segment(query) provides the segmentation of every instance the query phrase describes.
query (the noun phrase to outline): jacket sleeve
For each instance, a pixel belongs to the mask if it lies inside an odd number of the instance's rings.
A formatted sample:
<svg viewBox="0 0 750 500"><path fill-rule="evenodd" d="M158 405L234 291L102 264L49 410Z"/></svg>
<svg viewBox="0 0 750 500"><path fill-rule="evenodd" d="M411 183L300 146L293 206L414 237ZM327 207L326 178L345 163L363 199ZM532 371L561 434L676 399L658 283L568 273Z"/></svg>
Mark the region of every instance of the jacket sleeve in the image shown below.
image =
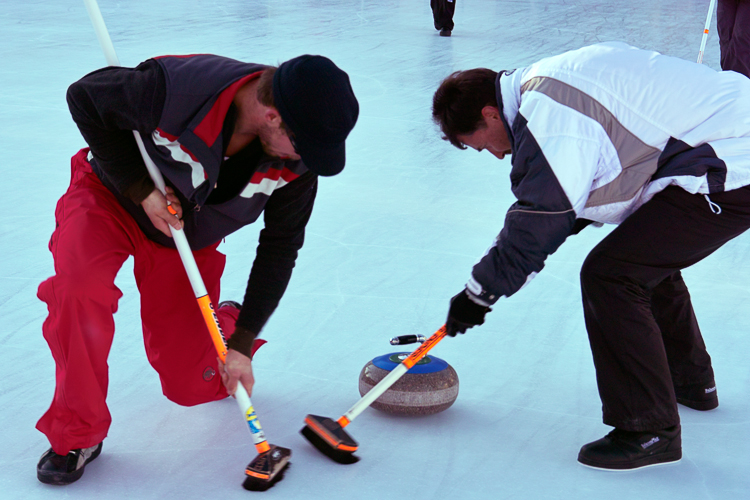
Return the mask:
<svg viewBox="0 0 750 500"><path fill-rule="evenodd" d="M101 169L118 191L139 204L154 188L131 131L136 130L145 135L151 134L158 125L164 105L166 90L163 72L156 60L149 60L134 68L108 67L89 74L70 86L67 93L67 100L72 117Z"/></svg>
<svg viewBox="0 0 750 500"><path fill-rule="evenodd" d="M547 257L555 251L576 228L576 218L585 205L598 166L602 137L598 125L571 109L554 102L539 102L531 98L532 104L521 107L513 125L514 150L512 159L511 188L518 201L511 206L506 215L504 227L487 252L474 267L466 288L477 303L488 305L495 303L500 297L512 295L543 269Z"/></svg>
<svg viewBox="0 0 750 500"><path fill-rule="evenodd" d="M285 291L291 277L299 249L303 246L305 229L311 215L317 190L317 175L307 172L287 185L273 192L264 209L265 228L260 232L258 245L241 311L236 322L240 335L231 335L227 346L244 353L252 343L252 337L257 336L277 306Z"/></svg>

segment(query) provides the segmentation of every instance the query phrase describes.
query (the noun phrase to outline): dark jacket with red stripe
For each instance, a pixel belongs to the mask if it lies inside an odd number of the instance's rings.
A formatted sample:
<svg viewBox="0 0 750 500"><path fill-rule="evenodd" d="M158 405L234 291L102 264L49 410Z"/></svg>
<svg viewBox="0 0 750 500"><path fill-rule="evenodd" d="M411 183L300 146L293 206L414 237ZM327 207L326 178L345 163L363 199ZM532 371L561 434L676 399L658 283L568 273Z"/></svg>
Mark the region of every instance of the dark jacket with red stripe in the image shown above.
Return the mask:
<svg viewBox="0 0 750 500"><path fill-rule="evenodd" d="M287 161L265 155L258 139L230 158L223 156L233 132L236 110L232 101L240 86L258 76L265 67L213 55L169 56L149 60L134 68L104 68L88 75L69 88L67 98L73 118L91 149L90 160L94 171L134 218L149 239L173 248L175 243L152 225L139 203L154 189L132 134L132 129L140 132L147 150L169 185L174 188L182 203L186 236L194 250L210 246L236 230L257 220L264 213L265 228L261 232L244 302L237 324L255 333L259 332L277 305L289 281L312 209L317 187L317 176L307 170L302 161Z"/></svg>

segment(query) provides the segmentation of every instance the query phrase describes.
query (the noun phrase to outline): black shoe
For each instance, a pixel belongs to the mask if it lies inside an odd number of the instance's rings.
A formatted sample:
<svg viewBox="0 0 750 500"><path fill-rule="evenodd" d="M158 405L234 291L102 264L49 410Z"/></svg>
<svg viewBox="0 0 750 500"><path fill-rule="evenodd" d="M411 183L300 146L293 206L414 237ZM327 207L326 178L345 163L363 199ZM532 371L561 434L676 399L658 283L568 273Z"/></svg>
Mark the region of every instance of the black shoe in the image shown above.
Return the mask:
<svg viewBox="0 0 750 500"><path fill-rule="evenodd" d="M225 301L223 301L218 304L218 309L223 308L221 307L228 306L233 307L239 310L241 310L242 306L238 302L229 300Z"/></svg>
<svg viewBox="0 0 750 500"><path fill-rule="evenodd" d="M52 448L43 454L37 466L37 474L38 480L46 484L59 485L66 485L75 482L83 475L85 466L99 456L102 448L102 442L97 445L89 448L72 450L66 455L60 455L54 452Z"/></svg>
<svg viewBox="0 0 750 500"><path fill-rule="evenodd" d="M685 406L696 410L703 411L713 410L719 406L715 382L712 378L709 382L684 386L680 387L675 386L675 391L677 402Z"/></svg>
<svg viewBox="0 0 750 500"><path fill-rule="evenodd" d="M451 36L451 32L452 30L446 28L442 28L440 31L439 35L445 37L449 37Z"/></svg>
<svg viewBox="0 0 750 500"><path fill-rule="evenodd" d="M681 434L680 425L659 431L641 432L632 432L615 429L603 438L583 446L578 454L578 461L583 464L595 468L615 470L623 470L634 469L646 466L678 461L682 458L681 443Z"/></svg>

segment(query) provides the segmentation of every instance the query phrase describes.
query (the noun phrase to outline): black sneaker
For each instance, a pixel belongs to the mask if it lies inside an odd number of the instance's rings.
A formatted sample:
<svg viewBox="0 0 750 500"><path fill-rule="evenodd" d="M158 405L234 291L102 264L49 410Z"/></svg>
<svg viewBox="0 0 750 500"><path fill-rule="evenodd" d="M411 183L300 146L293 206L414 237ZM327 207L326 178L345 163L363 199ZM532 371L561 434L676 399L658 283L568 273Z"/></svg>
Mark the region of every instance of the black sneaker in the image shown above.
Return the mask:
<svg viewBox="0 0 750 500"><path fill-rule="evenodd" d="M451 36L451 32L452 30L446 28L442 28L440 31L439 35L445 37L449 37Z"/></svg>
<svg viewBox="0 0 750 500"><path fill-rule="evenodd" d="M99 456L102 448L102 442L97 445L89 448L71 450L67 455L60 455L54 452L52 448L43 454L37 466L37 474L38 480L46 484L59 485L66 485L75 482L83 475L85 466Z"/></svg>
<svg viewBox="0 0 750 500"><path fill-rule="evenodd" d="M678 461L682 458L681 443L681 430L679 425L659 431L632 432L615 429L603 438L583 446L578 454L578 461L583 464L594 468L614 470L626 470L665 463Z"/></svg>
<svg viewBox="0 0 750 500"><path fill-rule="evenodd" d="M716 385L713 379L706 383L696 384L679 387L675 386L675 390L676 398L678 403L690 408L701 411L705 411L712 410L718 407L718 398L716 390Z"/></svg>
<svg viewBox="0 0 750 500"><path fill-rule="evenodd" d="M242 306L238 302L230 300L226 300L228 301L223 301L219 303L217 309L219 309L225 306L233 307L239 310L241 310Z"/></svg>

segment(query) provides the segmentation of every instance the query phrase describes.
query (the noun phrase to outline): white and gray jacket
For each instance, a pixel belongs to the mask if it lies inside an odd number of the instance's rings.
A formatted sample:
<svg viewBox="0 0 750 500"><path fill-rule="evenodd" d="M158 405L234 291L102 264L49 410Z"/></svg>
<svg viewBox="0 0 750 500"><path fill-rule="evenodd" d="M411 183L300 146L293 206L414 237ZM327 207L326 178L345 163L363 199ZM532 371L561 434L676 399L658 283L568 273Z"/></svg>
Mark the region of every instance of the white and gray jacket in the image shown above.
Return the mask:
<svg viewBox="0 0 750 500"><path fill-rule="evenodd" d="M474 267L467 288L474 299L489 306L502 296L511 296L543 268L546 257L555 251L572 232L576 218L617 225L666 186L677 185L691 193L708 195L750 185L750 79L733 72L719 72L698 64L617 43L602 43L544 59L530 66L499 74L496 84L497 99L512 143L511 188L518 201L509 208L504 227L489 250Z"/></svg>

